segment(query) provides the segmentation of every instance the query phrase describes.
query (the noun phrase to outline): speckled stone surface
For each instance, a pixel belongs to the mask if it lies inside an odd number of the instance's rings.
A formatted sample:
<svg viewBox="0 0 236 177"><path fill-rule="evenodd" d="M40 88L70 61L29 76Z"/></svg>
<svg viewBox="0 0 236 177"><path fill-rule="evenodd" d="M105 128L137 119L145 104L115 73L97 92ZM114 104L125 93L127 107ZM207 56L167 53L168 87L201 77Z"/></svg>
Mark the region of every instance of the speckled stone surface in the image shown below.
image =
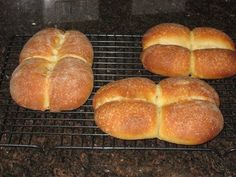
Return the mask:
<svg viewBox="0 0 236 177"><path fill-rule="evenodd" d="M97 151L82 151L78 150L74 151L54 151L48 154L32 150L5 150L4 151L0 150L1 159L0 160L0 172L2 176L39 176L37 177L45 176L68 177L76 176L83 177L141 177L157 177L161 176L168 177L206 177L235 176L234 170L226 169L220 163L220 161L216 155L200 152L174 152L152 151L109 151L105 152Z"/></svg>
<svg viewBox="0 0 236 177"><path fill-rule="evenodd" d="M157 24L167 22L173 22L182 24L192 28L198 26L208 26L217 28L225 32L236 41L236 1L232 0L171 0L167 1L157 0L115 0L111 1L103 0L81 0L77 1L69 0L65 1L61 0L7 0L9 1L0 0L0 49L3 50L11 37L17 34L29 34L31 35L45 27L56 27L64 29L77 29L85 33L124 34L142 34L149 28ZM219 158L215 153L191 152L131 151L54 151L45 154L36 150L7 148L1 147L0 152L0 176L59 176L63 177L74 176L167 176L236 176L236 153L234 152L224 158ZM228 142L223 142L226 149L229 146L235 146L235 142Z"/></svg>

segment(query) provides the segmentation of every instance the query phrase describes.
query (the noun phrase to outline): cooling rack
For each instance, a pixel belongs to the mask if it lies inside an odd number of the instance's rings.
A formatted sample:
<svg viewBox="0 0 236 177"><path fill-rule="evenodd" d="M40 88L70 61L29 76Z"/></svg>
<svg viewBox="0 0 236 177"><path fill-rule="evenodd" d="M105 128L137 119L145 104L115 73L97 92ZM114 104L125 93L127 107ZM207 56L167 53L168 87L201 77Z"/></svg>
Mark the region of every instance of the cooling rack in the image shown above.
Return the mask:
<svg viewBox="0 0 236 177"><path fill-rule="evenodd" d="M12 72L18 64L18 57L21 49L30 36L16 35L11 39L2 56L0 67L0 146L15 147L25 147L42 149L46 147L53 149L99 149L103 150L114 149L154 149L165 150L204 151L212 151L219 152L221 149L221 143L226 138L234 143L236 136L236 77L219 80L207 80L207 82L215 88L219 94L221 99L221 104L220 108L224 116L225 122L223 131L214 140L202 145L194 146L186 146L169 143L156 139L129 141L125 141L114 138L102 132L96 125L93 118L92 99L97 89L102 86L112 81L129 77L146 77L158 83L163 77L151 73L143 69L139 57L141 50L140 42L142 35L116 35L86 34L93 45L95 54L93 67L95 83L93 91L87 102L83 106L76 110L57 113L35 111L23 108L19 106L11 99L9 91L9 83ZM235 147L225 150L225 154L235 151Z"/></svg>

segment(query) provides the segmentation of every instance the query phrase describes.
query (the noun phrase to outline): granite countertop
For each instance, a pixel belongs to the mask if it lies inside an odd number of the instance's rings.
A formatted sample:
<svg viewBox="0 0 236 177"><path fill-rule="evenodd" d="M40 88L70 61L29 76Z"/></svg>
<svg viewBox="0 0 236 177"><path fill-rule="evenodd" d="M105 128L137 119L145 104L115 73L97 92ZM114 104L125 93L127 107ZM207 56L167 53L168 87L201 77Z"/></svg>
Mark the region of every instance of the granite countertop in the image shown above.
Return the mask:
<svg viewBox="0 0 236 177"><path fill-rule="evenodd" d="M77 29L85 33L114 34L142 34L149 28L159 23L170 22L179 23L187 26L191 28L198 26L208 26L217 28L225 32L236 42L236 1L232 0L202 0L198 1L192 0L171 0L167 1L157 0L115 0L111 1L101 0L70 0L66 1L60 0L11 0L7 1L0 1L0 5L1 9L0 14L0 51L3 51L11 37L17 34L24 35L26 34L31 35L45 27L57 27L63 29ZM90 177L97 176L179 176L236 176L236 170L233 164L236 164L236 152L232 153L223 160L216 153L206 152L163 151L151 150L146 151L136 150L122 150L118 151L112 150L97 151L87 150L58 150L47 152L41 152L36 149L18 148L12 148L0 147L0 176L8 177L15 176L57 176L61 177L78 176L82 177L86 176ZM236 147L236 144L231 139L221 143L226 147L230 146Z"/></svg>
<svg viewBox="0 0 236 177"><path fill-rule="evenodd" d="M54 151L47 154L33 150L14 150L12 149L8 150L0 151L1 158L0 161L0 172L2 176L12 177L15 176L45 176L68 177L76 176L83 177L94 177L101 176L105 177L109 176L114 177L156 177L160 176L169 177L200 177L210 176L214 177L227 176L235 176L235 171L229 169L221 165L220 159L215 154L199 152L177 152L151 151L85 151L75 150L69 151L65 150L59 151Z"/></svg>

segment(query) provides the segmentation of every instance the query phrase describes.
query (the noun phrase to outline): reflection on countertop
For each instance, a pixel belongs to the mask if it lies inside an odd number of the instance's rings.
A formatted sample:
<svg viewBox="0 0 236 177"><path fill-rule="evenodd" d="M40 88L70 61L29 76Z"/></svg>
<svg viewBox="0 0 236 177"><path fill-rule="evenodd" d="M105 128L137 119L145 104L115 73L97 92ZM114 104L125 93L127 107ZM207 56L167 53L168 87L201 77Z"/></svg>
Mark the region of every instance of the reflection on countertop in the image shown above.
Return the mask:
<svg viewBox="0 0 236 177"><path fill-rule="evenodd" d="M130 33L134 34L143 32L153 25L165 22L176 22L190 27L201 26L211 26L222 30L232 35L236 24L235 16L236 14L236 1L232 0L211 1L205 0L198 1L192 0L170 0L166 1L158 0L114 0L112 1L100 0L40 0L36 1L28 0L10 0L8 1L0 2L2 9L0 13L0 17L1 35L0 39L8 37L14 34L32 34L46 26L54 26L66 29L77 29L87 33L116 33L125 34Z"/></svg>

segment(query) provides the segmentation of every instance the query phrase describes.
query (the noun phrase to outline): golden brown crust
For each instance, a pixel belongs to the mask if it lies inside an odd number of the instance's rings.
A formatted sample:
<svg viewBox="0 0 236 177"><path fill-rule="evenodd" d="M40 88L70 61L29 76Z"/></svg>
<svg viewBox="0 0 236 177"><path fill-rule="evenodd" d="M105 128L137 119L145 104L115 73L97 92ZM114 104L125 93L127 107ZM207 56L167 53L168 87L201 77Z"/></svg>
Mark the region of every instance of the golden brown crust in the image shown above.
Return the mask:
<svg viewBox="0 0 236 177"><path fill-rule="evenodd" d="M182 25L173 23L164 23L155 26L151 28L145 33L143 37L142 42L143 49L145 49L151 46L156 44L171 45L176 45L181 46L186 48L190 48L190 30L186 27Z"/></svg>
<svg viewBox="0 0 236 177"><path fill-rule="evenodd" d="M190 51L187 49L182 47L171 45L154 45L150 47L149 47L142 52L141 56L141 60L143 64L144 68L156 74L160 74L166 76L188 76L190 73L189 69L190 67Z"/></svg>
<svg viewBox="0 0 236 177"><path fill-rule="evenodd" d="M235 69L235 45L232 39L228 35L221 31L210 27L202 27L194 28L191 32L188 28L181 25L164 23L149 29L144 35L142 41L143 51L140 56L144 67L146 69L153 73L168 76L185 76L189 75L195 77L207 79L215 79L229 77L236 74ZM204 63L195 63L195 50L197 50L198 57L197 61L201 61ZM207 64L211 64L213 68L209 68ZM219 59L220 57L216 55L219 54L223 59ZM209 52L211 50L217 52ZM214 57L214 61L210 59ZM222 65L226 67L219 67Z"/></svg>
<svg viewBox="0 0 236 177"><path fill-rule="evenodd" d="M156 137L158 124L157 119L157 110L154 104L138 100L127 100L125 101L115 101L106 103L95 110L95 120L97 125L105 132L115 137L123 139L135 139L152 138Z"/></svg>
<svg viewBox="0 0 236 177"><path fill-rule="evenodd" d="M212 79L223 78L232 76L236 74L236 51L234 51L223 49L206 49L202 50L197 50L193 51L194 62L195 64L195 71L191 74L195 77L208 79Z"/></svg>
<svg viewBox="0 0 236 177"><path fill-rule="evenodd" d="M87 37L82 33L78 31L73 30L64 32L60 30L53 28L49 28L40 31L31 37L27 42L23 48L20 55L20 62L21 62L26 59L37 57L38 58L43 58L48 60L52 62L56 62L65 57L70 57L77 58L86 62L90 65L92 65L93 61L93 49L91 44Z"/></svg>
<svg viewBox="0 0 236 177"><path fill-rule="evenodd" d="M213 48L219 48L224 49L235 50L234 42L232 40L228 35L221 31L213 28L207 27L197 27L199 28L194 28L192 31L193 36L192 45L192 50L200 49Z"/></svg>
<svg viewBox="0 0 236 177"><path fill-rule="evenodd" d="M196 99L197 100L203 100L211 102L219 106L219 97L216 91L209 85L205 82L198 79L189 78L185 77L187 78L168 78L163 80L159 82L160 92L161 93L159 97L158 98L158 105L161 106L173 103L190 100Z"/></svg>
<svg viewBox="0 0 236 177"><path fill-rule="evenodd" d="M159 138L173 143L190 145L201 144L214 138L223 128L223 117L216 105L206 101L201 101L193 101L171 104L163 107L161 115L159 134Z"/></svg>
<svg viewBox="0 0 236 177"><path fill-rule="evenodd" d="M113 82L100 88L95 95L93 105L95 112L95 119L97 126L110 135L121 139L125 139L129 140L134 139L143 139L156 137L173 143L190 145L203 143L208 141L215 137L223 128L223 118L218 107L219 105L219 97L213 88L203 81L192 78L169 78L161 81L156 87L156 94L150 94L156 97L151 103L148 99L143 99L144 94L150 91L152 93L153 88L149 86L149 82L153 85L153 82L147 79L142 81L148 82L146 87L149 89L143 89L144 83L142 87L137 87L142 83L137 83L137 78L130 78ZM134 89L134 94L130 93Z"/></svg>
<svg viewBox="0 0 236 177"><path fill-rule="evenodd" d="M70 30L72 31L66 31L64 39L64 41L58 52L58 57L61 58L68 57L81 58L85 60L90 65L92 65L93 61L93 49L91 44L87 37L82 33L78 31L74 31Z"/></svg>
<svg viewBox="0 0 236 177"><path fill-rule="evenodd" d="M49 29L45 29L38 32L30 38L24 46L20 54L19 60L21 62L26 59L33 58L43 58L49 60L51 59L49 58L53 55L53 51L56 47L60 40L60 35L63 35L63 31L53 28L47 28Z"/></svg>
<svg viewBox="0 0 236 177"><path fill-rule="evenodd" d="M47 68L44 66L49 64L50 63L46 60L42 59L29 59L17 67L13 73L10 82L10 92L12 97L16 102L18 104L24 107L36 110L42 110L42 111L47 109L44 105L45 98L44 95L46 88L46 79L48 72Z"/></svg>
<svg viewBox="0 0 236 177"><path fill-rule="evenodd" d="M20 64L12 76L10 86L12 98L20 105L30 109L41 110L59 111L64 110L69 110L77 108L84 104L91 93L93 85L93 78L91 66L93 61L93 49L91 44L85 35L78 31L69 31L65 33L59 29L50 28L38 32L26 43L20 55Z"/></svg>
<svg viewBox="0 0 236 177"><path fill-rule="evenodd" d="M92 69L88 65L81 61L73 58L62 58L56 65L49 79L50 89L49 88L50 110L52 111L71 110L79 107L85 103L92 91L93 85L93 78Z"/></svg>
<svg viewBox="0 0 236 177"><path fill-rule="evenodd" d="M156 86L154 82L146 78L134 77L135 78L131 78L123 79L118 81L112 82L103 87L100 88L97 92L93 99L93 106L96 110L99 106L107 102L109 102L113 100L136 99L144 100L150 102L155 102L156 88Z"/></svg>

